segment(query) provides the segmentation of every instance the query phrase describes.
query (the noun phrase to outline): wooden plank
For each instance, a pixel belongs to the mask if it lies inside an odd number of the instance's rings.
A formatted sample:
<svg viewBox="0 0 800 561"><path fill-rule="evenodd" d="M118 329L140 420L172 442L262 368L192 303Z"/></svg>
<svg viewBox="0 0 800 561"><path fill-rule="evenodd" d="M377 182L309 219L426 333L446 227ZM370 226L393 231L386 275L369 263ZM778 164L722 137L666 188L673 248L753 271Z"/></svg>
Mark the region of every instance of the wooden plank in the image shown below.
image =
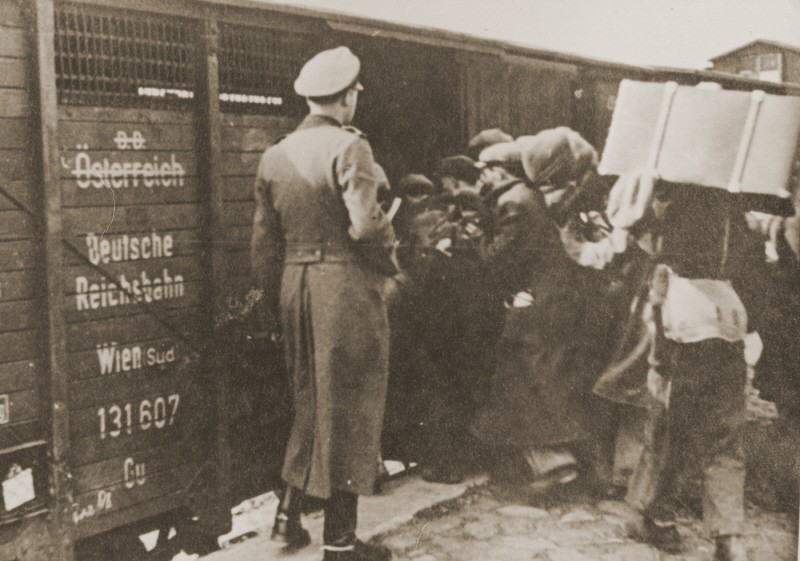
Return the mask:
<svg viewBox="0 0 800 561"><path fill-rule="evenodd" d="M85 520L72 531L74 539L81 539L148 518L153 517L162 513L178 509L186 505L188 498L184 490L175 493L158 497L125 509L117 510L103 516Z"/></svg>
<svg viewBox="0 0 800 561"><path fill-rule="evenodd" d="M197 382L193 378L194 370L184 369L180 372L174 367L162 372L152 370L146 373L137 372L133 374L127 372L88 380L73 381L70 385L70 404L74 421L71 431L73 435L95 434L97 423L97 408L103 406L108 407L114 404L132 403L138 409L132 413L135 417L142 400L147 399L165 398L176 393L184 396L187 392L188 385ZM90 421L88 429L83 423L84 414L88 411ZM171 416L168 407L167 415ZM134 418L134 425L138 424ZM148 407L153 405L152 400Z"/></svg>
<svg viewBox="0 0 800 561"><path fill-rule="evenodd" d="M94 187L82 188L78 186L78 181L71 179L62 179L63 201L64 207L119 206L146 205L152 205L199 202L202 197L202 191L197 177L184 177L182 186L165 188L119 188L107 187Z"/></svg>
<svg viewBox="0 0 800 561"><path fill-rule="evenodd" d="M278 128L267 127L251 128L246 128L224 127L222 130L222 149L224 153L251 152L256 152L261 154L279 138L285 135L292 130L284 127Z"/></svg>
<svg viewBox="0 0 800 561"><path fill-rule="evenodd" d="M171 246L172 257L180 257L197 254L200 250L199 230L180 230L163 232L151 231L139 236L125 234L115 235L104 235L103 239L115 247L114 254L122 251L129 261L135 261L131 259L133 246L138 247L138 255L141 256L141 247L143 238L148 237L150 242L144 242L150 249L160 243L163 252L164 243ZM96 261L102 265L101 255L106 255L105 243L102 248L98 231L94 236L77 237L70 240L70 250L65 255L65 265L72 266L86 264L87 262L81 255L93 263ZM132 241L135 236L139 241ZM73 249L78 251L79 256Z"/></svg>
<svg viewBox="0 0 800 561"><path fill-rule="evenodd" d="M0 176L6 181L16 181L33 180L35 177L34 153L18 150L6 149L0 151ZM2 102L2 96L0 96L0 102Z"/></svg>
<svg viewBox="0 0 800 561"><path fill-rule="evenodd" d="M197 205L191 204L175 204L150 207L144 206L133 206L116 208L98 207L63 210L64 230L72 235L85 235L89 233L121 234L125 233L150 232L154 230L167 230L194 229L199 228L201 224L200 213Z"/></svg>
<svg viewBox="0 0 800 561"><path fill-rule="evenodd" d="M0 302L0 332L6 332L26 330L41 327L41 318L38 312L41 308L41 303L29 300L24 301Z"/></svg>
<svg viewBox="0 0 800 561"><path fill-rule="evenodd" d="M255 207L254 201L245 201L243 202L230 202L226 203L224 208L225 218L225 227L246 226L252 226Z"/></svg>
<svg viewBox="0 0 800 561"><path fill-rule="evenodd" d="M103 489L76 496L73 506L73 521L78 528L89 521L95 521L118 511L123 511L157 498L186 490L187 482L191 481L200 468L197 464L185 464L173 470L157 473L147 478L144 484L128 488L121 482ZM99 507L107 500L107 506Z"/></svg>
<svg viewBox="0 0 800 561"><path fill-rule="evenodd" d="M224 241L229 251L240 251L244 249L249 249L249 245L252 237L252 223L248 224L249 225L229 226L225 231L225 237Z"/></svg>
<svg viewBox="0 0 800 561"><path fill-rule="evenodd" d="M0 88L21 89L27 90L29 86L27 70L24 60L18 59L0 57Z"/></svg>
<svg viewBox="0 0 800 561"><path fill-rule="evenodd" d="M142 430L137 426L130 436L124 431L117 437L108 436L104 439L100 439L100 418L98 414L99 408L94 410L88 410L84 422L88 428L92 421L89 417L94 416L94 427L88 435L73 437L69 463L73 469L82 466L91 464L124 454L128 455L158 446L179 442L190 435L189 419L179 410L172 425L166 425L160 429Z"/></svg>
<svg viewBox="0 0 800 561"><path fill-rule="evenodd" d="M232 177L226 178L224 187L225 191L224 193L226 202L233 201L250 201L254 200L254 189L255 177L244 177Z"/></svg>
<svg viewBox="0 0 800 561"><path fill-rule="evenodd" d="M10 363L0 364L0 393L7 393L24 390L33 389L38 385L40 378L44 373L42 362L38 359Z"/></svg>
<svg viewBox="0 0 800 561"><path fill-rule="evenodd" d="M103 188L102 181L112 188L179 188L185 185L186 178L196 176L195 156L191 150L174 151L142 150L95 150L91 149L77 150L70 148L61 152L61 178L66 179L77 179L79 187Z"/></svg>
<svg viewBox="0 0 800 561"><path fill-rule="evenodd" d="M80 145L87 145L92 150L140 152L140 150L177 152L194 150L195 146L194 128L191 123L170 123L86 121L65 120L61 124L59 132L59 145L63 151L74 150Z"/></svg>
<svg viewBox="0 0 800 561"><path fill-rule="evenodd" d="M7 413L10 423L21 423L39 418L41 411L41 402L39 398L37 390L31 389L7 394L8 400L8 409Z"/></svg>
<svg viewBox="0 0 800 561"><path fill-rule="evenodd" d="M41 334L34 330L20 331L5 333L0 333L0 362L14 362L36 358L41 350L40 343Z"/></svg>
<svg viewBox="0 0 800 561"><path fill-rule="evenodd" d="M268 129L285 131L283 134L292 130L296 127L301 118L262 115L227 113L221 113L221 122L223 126L223 134L225 134L225 129L233 128L260 129Z"/></svg>
<svg viewBox="0 0 800 561"><path fill-rule="evenodd" d="M33 218L26 212L19 210L6 210L0 212L0 241L5 240L17 240L34 237L35 233L35 226Z"/></svg>
<svg viewBox="0 0 800 561"><path fill-rule="evenodd" d="M128 109L80 106L67 106L61 105L58 109L61 122L70 121L84 121L92 123L102 122L140 124L161 124L165 123L184 124L192 124L194 120L191 112L148 109Z"/></svg>
<svg viewBox="0 0 800 561"><path fill-rule="evenodd" d="M29 442L41 439L43 435L42 424L41 420L33 420L20 423L12 423L8 425L0 425L0 450L20 445Z"/></svg>
<svg viewBox="0 0 800 561"><path fill-rule="evenodd" d="M253 280L251 276L234 276L232 273L229 277L226 289L226 295L229 297L243 298L253 287Z"/></svg>
<svg viewBox="0 0 800 561"><path fill-rule="evenodd" d="M250 248L250 240L239 240L229 239L225 241L224 245L229 254L234 253L245 252L249 252Z"/></svg>
<svg viewBox="0 0 800 561"><path fill-rule="evenodd" d="M171 275L176 274L181 276L185 282L205 278L206 274L202 270L201 258L198 254L189 256L153 258L143 260L102 263L96 266L84 263L64 268L64 278L69 279L65 287L65 294L70 295L76 294L76 284L69 281L83 275L91 283L108 282L106 274L117 278L122 274L128 279L140 277L143 272L151 279L161 276L164 269L168 270Z"/></svg>
<svg viewBox="0 0 800 561"><path fill-rule="evenodd" d="M37 179L41 181L42 210L45 277L42 288L43 304L48 311L47 344L50 377L44 385L49 404L47 425L49 437L48 458L53 466L65 465L69 456L69 413L67 403L67 373L66 328L60 305L63 292L60 267L63 263L63 243L64 235L59 178L61 167L58 139L58 109L55 64L55 17L54 0L33 0L34 14L33 36L35 43L36 69L35 73L37 98L35 104L40 128L38 137L40 141ZM50 472L51 542L50 557L52 561L73 561L74 555L72 529L69 518L69 510L71 502L70 484L66 470L54 469Z"/></svg>
<svg viewBox="0 0 800 561"><path fill-rule="evenodd" d="M0 4L0 25L6 27L23 27L25 22L21 6L21 0L6 0Z"/></svg>
<svg viewBox="0 0 800 561"><path fill-rule="evenodd" d="M32 213L34 212L34 205L36 197L33 180L23 180L21 181L4 181L0 182L0 211L7 210L17 210L21 207Z"/></svg>
<svg viewBox="0 0 800 561"><path fill-rule="evenodd" d="M241 277L248 277L251 273L251 259L249 249L243 251L229 252L228 257L228 261L230 273L232 276Z"/></svg>
<svg viewBox="0 0 800 561"><path fill-rule="evenodd" d="M14 301L32 299L35 293L35 283L38 279L35 271L29 270L6 272L0 272L0 303L7 301Z"/></svg>
<svg viewBox="0 0 800 561"><path fill-rule="evenodd" d="M0 25L0 56L11 58L27 59L30 53L28 40L26 34L26 30L18 28L14 28Z"/></svg>
<svg viewBox="0 0 800 561"><path fill-rule="evenodd" d="M144 466L144 476L146 477L172 470L190 462L196 453L191 449L189 441L181 441L140 451L133 455L123 455L92 464L79 467L73 471L76 495L127 482L131 486L136 476L136 465Z"/></svg>
<svg viewBox="0 0 800 561"><path fill-rule="evenodd" d="M225 311L224 289L228 274L226 249L218 243L225 234L222 143L222 131L219 95L219 64L217 53L219 42L219 26L213 11L207 9L205 21L198 23L198 39L195 62L198 70L196 80L197 112L201 142L198 147L203 163L203 176L208 180L207 221L208 243L205 249L211 274L207 284L208 304L206 310L207 331L205 341L209 345L202 360L206 368L197 375L197 385L206 386L210 401L210 417L214 422L207 435L205 457L216 466L212 497L207 498L208 503L215 506L200 514L200 523L206 531L225 532L230 530L231 450L229 372L218 353L212 350L214 317Z"/></svg>
<svg viewBox="0 0 800 561"><path fill-rule="evenodd" d="M222 159L222 167L221 172L224 177L233 176L248 176L254 179L256 174L258 165L262 154L259 152L227 152Z"/></svg>
<svg viewBox="0 0 800 561"><path fill-rule="evenodd" d="M31 100L29 92L22 89L0 88L0 117L14 118L27 117L31 116Z"/></svg>
<svg viewBox="0 0 800 561"><path fill-rule="evenodd" d="M124 344L151 339L163 339L182 335L191 342L196 341L201 327L201 315L196 308L186 308L163 311L163 320L169 322L169 328L158 319L138 307L129 309L132 315L84 323L68 324L67 329L67 346L72 352L95 349L98 343L113 341ZM3 340L0 333L0 344Z"/></svg>
<svg viewBox="0 0 800 561"><path fill-rule="evenodd" d="M114 341L97 341L95 349L70 353L70 380L84 380L107 376L114 373L123 372L139 375L146 375L156 372L166 375L180 365L191 359L190 351L187 345L175 337L155 340L131 341L125 344L120 344Z"/></svg>
<svg viewBox="0 0 800 561"><path fill-rule="evenodd" d="M22 118L0 118L0 149L19 149L28 151L33 149L33 142L32 140L34 131L30 119Z"/></svg>
<svg viewBox="0 0 800 561"><path fill-rule="evenodd" d="M120 290L111 290L99 291L96 297L92 294L76 295L72 297L65 298L63 313L66 321L70 324L85 323L108 319L130 317L131 311L135 309L140 309L160 317L170 310L202 307L204 300L204 296L202 292L202 282L175 282L160 291L155 287L151 293L142 288L142 298L156 298L149 302L136 303L127 295L128 300L122 300L123 296ZM170 272L172 279L176 277Z"/></svg>
<svg viewBox="0 0 800 561"><path fill-rule="evenodd" d="M0 241L0 271L13 271L33 268L36 264L35 252L33 242L29 240L23 241Z"/></svg>

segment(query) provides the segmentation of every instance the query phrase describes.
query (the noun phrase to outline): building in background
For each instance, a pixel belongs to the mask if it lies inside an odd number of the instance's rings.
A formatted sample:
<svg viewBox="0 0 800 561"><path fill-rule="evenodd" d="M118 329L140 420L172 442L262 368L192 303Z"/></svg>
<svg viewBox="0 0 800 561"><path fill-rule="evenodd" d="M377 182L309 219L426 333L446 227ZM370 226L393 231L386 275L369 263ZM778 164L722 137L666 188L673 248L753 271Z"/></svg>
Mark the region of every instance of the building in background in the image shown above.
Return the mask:
<svg viewBox="0 0 800 561"><path fill-rule="evenodd" d="M756 40L742 46L712 58L713 70L774 82L800 83L800 47L787 44L764 40Z"/></svg>

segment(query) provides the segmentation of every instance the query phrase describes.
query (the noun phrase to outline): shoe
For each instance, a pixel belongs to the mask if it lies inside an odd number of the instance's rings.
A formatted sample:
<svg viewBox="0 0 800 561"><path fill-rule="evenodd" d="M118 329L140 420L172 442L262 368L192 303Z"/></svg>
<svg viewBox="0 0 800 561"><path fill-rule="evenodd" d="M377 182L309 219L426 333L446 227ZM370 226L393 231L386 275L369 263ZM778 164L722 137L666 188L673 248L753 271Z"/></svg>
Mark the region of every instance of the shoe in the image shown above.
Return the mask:
<svg viewBox="0 0 800 561"><path fill-rule="evenodd" d="M630 537L638 541L650 544L667 553L676 554L681 552L681 538L674 523L661 524L648 517L644 517L642 524L632 527L630 531Z"/></svg>
<svg viewBox="0 0 800 561"><path fill-rule="evenodd" d="M323 546L324 554L323 561L389 561L392 557L392 553L387 547L376 544L369 544L356 540L355 544L344 546L337 546L329 545Z"/></svg>
<svg viewBox="0 0 800 561"><path fill-rule="evenodd" d="M578 470L572 466L566 466L552 471L536 479L529 484L529 488L535 492L540 493L545 493L557 488L561 488L577 480L579 476Z"/></svg>
<svg viewBox="0 0 800 561"><path fill-rule="evenodd" d="M747 549L741 536L735 535L728 535L726 536L719 536L716 540L716 545L714 561L748 561Z"/></svg>
<svg viewBox="0 0 800 561"><path fill-rule="evenodd" d="M282 542L286 548L291 550L303 548L311 543L310 533L302 527L299 519L290 518L281 512L276 515L271 535L271 540Z"/></svg>

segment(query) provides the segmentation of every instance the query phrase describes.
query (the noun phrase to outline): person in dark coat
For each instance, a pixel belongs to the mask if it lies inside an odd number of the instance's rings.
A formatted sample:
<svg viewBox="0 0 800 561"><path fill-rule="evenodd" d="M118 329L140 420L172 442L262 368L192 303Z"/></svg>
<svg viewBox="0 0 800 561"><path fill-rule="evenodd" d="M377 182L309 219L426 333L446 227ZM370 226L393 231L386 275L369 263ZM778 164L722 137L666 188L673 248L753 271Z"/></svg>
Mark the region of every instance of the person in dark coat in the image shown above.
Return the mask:
<svg viewBox="0 0 800 561"><path fill-rule="evenodd" d="M272 535L292 547L305 546L310 540L300 521L302 495L325 498L324 561L385 561L392 556L388 549L363 543L356 539L357 495L371 494L377 474L387 381L389 331L383 285L386 277L398 271L393 256L393 229L377 200L379 181L370 146L364 135L350 126L361 86L358 80L360 61L345 46L319 53L306 63L295 83L296 93L307 98L310 112L296 130L266 150L260 162L255 187L256 206L251 250L253 271L265 295L264 320L274 333L282 332L288 373L292 380L295 413L282 471L285 484Z"/></svg>
<svg viewBox="0 0 800 561"><path fill-rule="evenodd" d="M476 194L447 192L425 197L419 195L432 193L433 185L422 176L408 175L399 182L395 193L404 199L394 220L400 242L398 255L406 282L390 307L390 323L392 334L390 356L390 380L385 441L387 451L419 463L425 480L451 484L460 482L474 459L472 441L466 429L490 373L491 350L496 328L487 324L494 311L485 303L488 299L482 281L479 249L487 215L482 201ZM476 181L480 172L471 160L464 158L472 168L472 179Z"/></svg>
<svg viewBox="0 0 800 561"><path fill-rule="evenodd" d="M519 145L510 141L486 148L479 158L490 168L484 175L493 186L486 203L494 208L493 236L485 251L485 264L491 288L505 296L505 318L496 354L497 359L488 400L471 426L473 434L486 445L511 449L529 464L537 484L568 483L578 476L576 461L570 446L587 438L581 407L591 373L584 362L586 341L580 336L587 311L584 295L591 292L582 268L567 255L542 193L526 180Z"/></svg>

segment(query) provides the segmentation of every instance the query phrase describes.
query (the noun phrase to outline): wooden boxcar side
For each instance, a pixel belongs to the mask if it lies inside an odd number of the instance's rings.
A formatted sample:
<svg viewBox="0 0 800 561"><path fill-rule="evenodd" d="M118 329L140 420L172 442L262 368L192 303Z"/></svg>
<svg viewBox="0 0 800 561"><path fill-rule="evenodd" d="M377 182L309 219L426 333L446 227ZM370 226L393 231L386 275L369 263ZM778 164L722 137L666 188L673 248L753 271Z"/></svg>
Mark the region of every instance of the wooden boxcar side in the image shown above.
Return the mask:
<svg viewBox="0 0 800 561"><path fill-rule="evenodd" d="M6 510L8 500L0 504L0 523L24 517L36 517L47 504L48 475L50 470L46 454L47 426L47 383L46 311L39 304L43 289L40 272L42 248L38 236L42 213L35 153L38 142L34 77L30 62L34 55L27 24L28 16L23 2L4 2L0 10L0 479L7 479L16 468L32 470L36 498L14 509Z"/></svg>

